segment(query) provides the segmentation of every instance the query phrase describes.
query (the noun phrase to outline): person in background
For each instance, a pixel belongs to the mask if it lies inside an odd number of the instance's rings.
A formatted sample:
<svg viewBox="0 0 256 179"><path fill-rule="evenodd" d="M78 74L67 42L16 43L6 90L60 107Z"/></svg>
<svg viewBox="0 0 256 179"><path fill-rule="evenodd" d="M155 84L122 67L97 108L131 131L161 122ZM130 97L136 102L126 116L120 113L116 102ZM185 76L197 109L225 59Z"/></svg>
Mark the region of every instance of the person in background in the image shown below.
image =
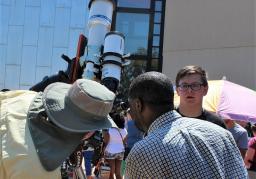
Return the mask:
<svg viewBox="0 0 256 179"><path fill-rule="evenodd" d="M126 160L126 166L125 177L130 179L157 178L195 178L199 179L212 178L221 179L232 178L246 179L248 175L241 156L231 133L221 127L210 122L192 118L183 117L174 110L174 105L173 101L174 95L173 87L170 79L164 74L157 72L147 72L136 77L132 82L129 88L128 98L131 116L138 128L148 135L136 143L131 150Z"/></svg>
<svg viewBox="0 0 256 179"><path fill-rule="evenodd" d="M234 121L235 120L229 119L224 119L225 122L227 127L227 131L228 129L232 134L236 142L237 146L238 147L243 158L245 157L246 152L248 148L248 134L246 129L245 129Z"/></svg>
<svg viewBox="0 0 256 179"><path fill-rule="evenodd" d="M248 138L255 137L253 135L252 128L251 130L252 125L251 122L243 121L236 121L236 123L243 127L244 128L245 128L248 134Z"/></svg>
<svg viewBox="0 0 256 179"><path fill-rule="evenodd" d="M0 117L0 132L1 136L0 161L0 179L34 179L38 178L43 179L56 179L61 178L61 173L60 166L73 151L81 145L82 139L89 140L90 138L89 134L97 130L106 129L115 126L114 121L107 116L112 108L115 94L99 83L91 80L79 79L71 85L59 82L50 84L44 91L38 93L33 91L23 90L0 92L0 102L1 106Z"/></svg>
<svg viewBox="0 0 256 179"><path fill-rule="evenodd" d="M252 125L251 128L251 129L253 133L254 137L250 139L248 145L248 149L246 153L244 161L247 169L248 169L248 172L250 179L255 179L256 177L256 125Z"/></svg>
<svg viewBox="0 0 256 179"><path fill-rule="evenodd" d="M177 93L180 98L180 102L178 107L175 109L184 117L188 117L195 118L211 122L222 127L226 129L226 127L224 121L219 117L215 114L204 109L202 103L203 105L203 97L207 94L208 90L208 83L206 73L201 67L192 65L190 66L186 66L179 70L176 76L176 89Z"/></svg>
<svg viewBox="0 0 256 179"><path fill-rule="evenodd" d="M135 124L134 119L133 121L130 115L130 109L128 109L126 114L127 128L128 135L127 136L127 144L125 150L125 156L124 160L127 157L130 151L136 142L140 141L143 137L144 133L137 128Z"/></svg>
<svg viewBox="0 0 256 179"><path fill-rule="evenodd" d="M83 150L84 164L85 169L86 179L93 179L92 174L92 161L94 153L94 149L93 146L87 145L85 145L85 149Z"/></svg>
<svg viewBox="0 0 256 179"><path fill-rule="evenodd" d="M107 130L103 130L103 139L105 148L104 151L104 157L109 165L110 167L110 172L109 179L120 179L122 178L121 171L121 164L124 157L125 145L126 141L127 131L125 128L125 121L124 116L123 116L119 114L115 114L111 116L113 117L113 119L116 124L118 128L110 128Z"/></svg>
<svg viewBox="0 0 256 179"><path fill-rule="evenodd" d="M128 133L127 136L127 140L125 150L123 163L122 161L122 174L124 174L125 170L125 160L133 146L134 146L134 144L142 139L144 135L144 133L137 128L135 124L134 119L133 121L130 115L130 110L129 107L125 115L126 127Z"/></svg>
<svg viewBox="0 0 256 179"><path fill-rule="evenodd" d="M252 127L252 124L249 122L247 122L245 126L242 126L247 130L248 136L248 138L254 137L251 127Z"/></svg>

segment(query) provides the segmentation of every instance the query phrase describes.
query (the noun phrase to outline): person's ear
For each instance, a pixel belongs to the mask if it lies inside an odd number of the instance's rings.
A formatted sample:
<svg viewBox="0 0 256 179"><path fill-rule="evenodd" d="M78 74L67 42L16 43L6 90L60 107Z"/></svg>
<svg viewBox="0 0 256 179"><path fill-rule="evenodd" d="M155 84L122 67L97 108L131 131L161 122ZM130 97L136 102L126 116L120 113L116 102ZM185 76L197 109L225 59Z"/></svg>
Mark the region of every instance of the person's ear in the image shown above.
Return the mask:
<svg viewBox="0 0 256 179"><path fill-rule="evenodd" d="M203 91L204 96L206 96L208 92L209 87L207 86L209 85L205 86L204 87L204 93Z"/></svg>
<svg viewBox="0 0 256 179"><path fill-rule="evenodd" d="M137 111L141 112L143 108L143 104L141 99L137 98L135 100L135 107Z"/></svg>

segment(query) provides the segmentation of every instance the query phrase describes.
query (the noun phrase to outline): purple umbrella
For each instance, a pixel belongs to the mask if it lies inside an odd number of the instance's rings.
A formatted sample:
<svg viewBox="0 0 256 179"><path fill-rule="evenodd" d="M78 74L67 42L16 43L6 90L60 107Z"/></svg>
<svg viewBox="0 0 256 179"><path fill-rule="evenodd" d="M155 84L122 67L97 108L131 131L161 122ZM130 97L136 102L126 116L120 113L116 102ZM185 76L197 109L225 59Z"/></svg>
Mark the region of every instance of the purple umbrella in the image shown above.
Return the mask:
<svg viewBox="0 0 256 179"><path fill-rule="evenodd" d="M209 81L209 90L207 94L204 98L203 105L205 109L215 112L225 119L230 119L251 122L256 123L256 92L250 89L240 85L224 80L217 80L213 81Z"/></svg>

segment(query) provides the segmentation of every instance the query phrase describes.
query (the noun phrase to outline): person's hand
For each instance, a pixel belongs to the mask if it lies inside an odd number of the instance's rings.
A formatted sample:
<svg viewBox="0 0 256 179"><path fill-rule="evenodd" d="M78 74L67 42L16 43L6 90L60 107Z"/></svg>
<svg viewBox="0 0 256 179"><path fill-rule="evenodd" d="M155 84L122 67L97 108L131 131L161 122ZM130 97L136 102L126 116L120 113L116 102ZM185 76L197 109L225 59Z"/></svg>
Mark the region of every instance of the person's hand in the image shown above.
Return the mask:
<svg viewBox="0 0 256 179"><path fill-rule="evenodd" d="M91 137L92 137L95 132L96 131L89 131L91 132L87 132L84 136L82 140L87 140Z"/></svg>
<svg viewBox="0 0 256 179"><path fill-rule="evenodd" d="M71 82L72 74L74 72L72 72L74 64L75 64L76 57L75 57L71 59L67 56L63 54L62 55L61 57L68 63L68 67L67 68L64 72L64 73L69 79ZM78 79L82 78L82 76L84 68L84 64L81 65L79 62L76 70L77 71L76 73L76 77L74 78Z"/></svg>

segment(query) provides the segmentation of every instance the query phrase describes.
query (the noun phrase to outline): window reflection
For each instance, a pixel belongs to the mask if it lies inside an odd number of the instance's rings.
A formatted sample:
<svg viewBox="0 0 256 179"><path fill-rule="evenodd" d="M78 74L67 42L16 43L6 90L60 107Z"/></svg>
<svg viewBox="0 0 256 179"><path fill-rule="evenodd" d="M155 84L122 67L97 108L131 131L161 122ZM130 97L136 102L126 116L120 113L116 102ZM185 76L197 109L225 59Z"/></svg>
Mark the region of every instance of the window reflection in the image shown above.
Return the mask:
<svg viewBox="0 0 256 179"><path fill-rule="evenodd" d="M116 30L122 32L125 36L125 53L129 53L139 55L147 55L148 40L149 26L149 15L147 14L124 13L117 13L116 20Z"/></svg>
<svg viewBox="0 0 256 179"><path fill-rule="evenodd" d="M153 46L159 46L160 42L160 37L158 36L154 36L153 39Z"/></svg>
<svg viewBox="0 0 256 179"><path fill-rule="evenodd" d="M163 7L165 7L165 1L159 0L117 0L117 5L118 7L116 13L114 30L118 31L124 34L125 38L125 54L130 53L132 54L131 58L131 64L123 68L119 87L116 98L116 101L127 101L127 95L130 83L137 76L142 73L146 71L161 71L162 61L162 28L162 15ZM149 18L153 14L153 19Z"/></svg>
<svg viewBox="0 0 256 179"><path fill-rule="evenodd" d="M116 99L118 101L125 101L127 100L128 92L129 87L132 80L139 75L145 72L146 72L146 65L147 61L139 59L133 60L135 59L132 59L130 65L126 66L123 68L120 82Z"/></svg>
<svg viewBox="0 0 256 179"><path fill-rule="evenodd" d="M160 24L154 24L154 34L160 34Z"/></svg>
<svg viewBox="0 0 256 179"><path fill-rule="evenodd" d="M157 47L153 47L152 50L152 57L154 58L158 58L159 56L159 48Z"/></svg>
<svg viewBox="0 0 256 179"><path fill-rule="evenodd" d="M160 23L161 21L161 13L155 13L154 20L155 23Z"/></svg>
<svg viewBox="0 0 256 179"><path fill-rule="evenodd" d="M162 7L162 2L160 1L156 1L155 4L155 11L161 11Z"/></svg>
<svg viewBox="0 0 256 179"><path fill-rule="evenodd" d="M158 69L159 63L159 59L152 59L151 64L151 70L156 71L160 70Z"/></svg>
<svg viewBox="0 0 256 179"><path fill-rule="evenodd" d="M120 7L124 7L139 8L150 8L150 2L152 1L148 0L118 0L117 6Z"/></svg>

